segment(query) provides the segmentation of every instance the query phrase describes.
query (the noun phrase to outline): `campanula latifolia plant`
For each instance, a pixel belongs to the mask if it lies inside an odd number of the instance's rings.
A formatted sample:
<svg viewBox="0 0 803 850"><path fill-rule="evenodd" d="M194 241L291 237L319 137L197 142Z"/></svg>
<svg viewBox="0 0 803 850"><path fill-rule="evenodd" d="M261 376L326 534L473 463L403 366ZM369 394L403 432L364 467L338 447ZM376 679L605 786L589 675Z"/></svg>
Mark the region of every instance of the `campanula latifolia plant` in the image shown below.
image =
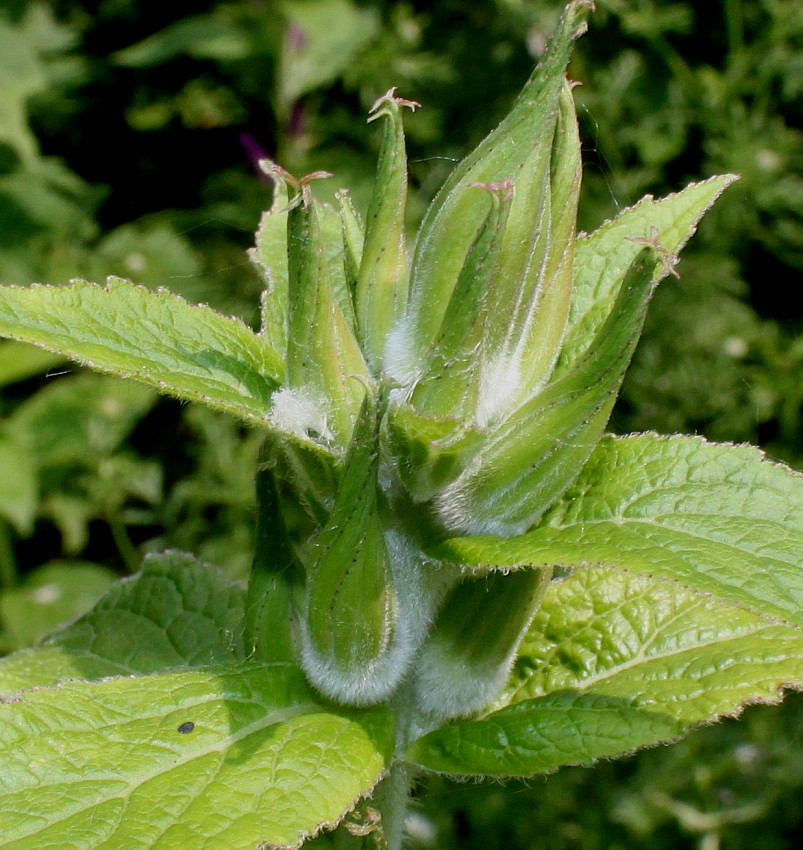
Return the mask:
<svg viewBox="0 0 803 850"><path fill-rule="evenodd" d="M656 283L670 272L702 214L734 178L717 176L658 202L649 196L589 236L574 232L581 157L571 86L564 76L573 40L583 31L590 1L569 3L542 61L504 121L452 173L428 210L413 247L405 234L406 161L402 119L418 105L389 91L370 112L383 134L374 194L363 224L344 190L336 210L314 200L321 171L299 177L265 161L276 190L251 256L266 279L259 332L163 290L151 292L120 279L58 287L3 288L0 298L0 330L8 336L68 354L80 363L148 383L167 393L229 411L265 433L257 478L259 514L252 575L247 590L186 554L151 556L140 574L115 586L88 615L0 664L0 809L3 847L160 848L401 847L410 783L425 770L465 776L528 776L618 755L676 738L693 725L737 713L746 702L777 700L783 688L803 686L803 480L750 446L714 445L696 437L603 433Z"/></svg>

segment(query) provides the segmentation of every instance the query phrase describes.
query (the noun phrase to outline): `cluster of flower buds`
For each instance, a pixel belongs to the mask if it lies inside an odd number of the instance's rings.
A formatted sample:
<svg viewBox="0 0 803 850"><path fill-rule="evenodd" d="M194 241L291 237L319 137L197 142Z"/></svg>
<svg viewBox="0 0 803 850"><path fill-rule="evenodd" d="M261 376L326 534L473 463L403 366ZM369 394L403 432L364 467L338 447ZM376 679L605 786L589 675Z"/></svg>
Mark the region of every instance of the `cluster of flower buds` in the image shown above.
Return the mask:
<svg viewBox="0 0 803 850"><path fill-rule="evenodd" d="M452 174L427 211L411 256L405 238L407 170L401 111L418 106L389 92L374 105L370 120L384 119L384 134L373 196L364 227L344 191L337 210L314 201L311 183L321 172L297 180L272 163L263 164L276 185L273 207L264 217L253 256L266 276L262 332L285 357L287 376L270 409L266 463L275 475L287 533L304 576L297 604L299 654L310 681L329 697L356 705L387 699L403 681L411 682L423 711L453 714L474 710L491 697L539 600L544 576L500 576L456 585L457 571L426 557L427 546L445 537L470 534L517 535L529 529L574 480L601 435L642 322L655 267L655 252L646 247L626 276L613 312L576 360L556 367L562 347L572 291L576 209L580 180L580 147L571 88L564 75L573 39L583 28L590 0L569 3L554 38L509 115ZM465 688L474 670L478 684L473 694ZM461 658L460 677L448 675Z"/></svg>

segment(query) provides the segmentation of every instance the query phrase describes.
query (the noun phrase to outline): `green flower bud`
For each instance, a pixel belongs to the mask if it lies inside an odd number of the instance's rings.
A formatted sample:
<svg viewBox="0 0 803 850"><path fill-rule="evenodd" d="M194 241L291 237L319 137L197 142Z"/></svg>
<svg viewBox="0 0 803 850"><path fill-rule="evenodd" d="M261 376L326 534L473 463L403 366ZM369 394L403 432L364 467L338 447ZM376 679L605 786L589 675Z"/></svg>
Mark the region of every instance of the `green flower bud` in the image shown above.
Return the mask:
<svg viewBox="0 0 803 850"><path fill-rule="evenodd" d="M257 475L257 500L258 512L254 556L247 595L244 627L246 647L249 655L261 661L274 662L293 662L296 658L296 604L303 589L303 573L292 547L282 512L279 484L273 466L269 463L263 463ZM269 446L263 444L263 458L271 453Z"/></svg>
<svg viewBox="0 0 803 850"><path fill-rule="evenodd" d="M399 615L399 607L380 512L378 481L378 435L376 402L368 391L356 426L331 515L322 529L305 547L301 557L307 568L305 612L302 627L302 663L309 679L325 696L351 704L365 704L382 700L392 692L405 673L412 649L410 635Z"/></svg>
<svg viewBox="0 0 803 850"><path fill-rule="evenodd" d="M288 235L289 325L287 351L287 388L297 394L300 405L318 406L322 413L325 430L321 436L343 450L349 443L353 426L364 395L363 385L352 377L357 376L367 380L368 372L357 340L335 292L330 267L332 253L338 254L343 263L342 233L330 229L327 235L338 241L334 249L328 250L319 221L319 213L310 191L309 180L328 174L315 173L293 183L288 218ZM342 289L346 289L344 271ZM341 297L349 296L341 290Z"/></svg>
<svg viewBox="0 0 803 850"><path fill-rule="evenodd" d="M485 189L490 199L490 208L468 253L449 301L440 331L434 341L423 373L413 389L410 400L413 407L421 413L437 418L452 417L463 422L474 420L479 399L482 368L487 355L487 325L493 321L491 305L495 304L496 289L504 285L501 278L505 271L500 268L500 252L514 192L513 180L508 179L496 184L472 184L475 188Z"/></svg>
<svg viewBox="0 0 803 850"><path fill-rule="evenodd" d="M344 260L345 272L352 303L354 302L364 245L365 229L358 213L354 208L347 190L343 189L335 193L339 206L340 218L344 251Z"/></svg>
<svg viewBox="0 0 803 850"><path fill-rule="evenodd" d="M376 180L367 216L364 245L357 280L355 300L361 341L369 364L375 374L380 372L388 333L402 313L406 304L408 283L408 263L405 239L405 214L407 190L407 164L401 113L403 105L415 110L420 104L394 97L395 89L391 89L375 103L371 110L369 122L384 116L387 120L380 153Z"/></svg>
<svg viewBox="0 0 803 850"><path fill-rule="evenodd" d="M439 419L421 414L407 403L390 409L387 418L386 441L394 457L396 476L414 503L426 502L440 492L466 470L484 444L486 436L476 429L468 428L456 419Z"/></svg>
<svg viewBox="0 0 803 850"><path fill-rule="evenodd" d="M576 214L581 174L580 143L571 86L564 82L557 96L557 111L549 116L550 134L544 130L540 140L516 177L516 197L509 216L498 272L500 284L492 290L483 369L483 384L478 413L480 424L493 423L528 398L547 381L559 354L567 319L571 294Z"/></svg>
<svg viewBox="0 0 803 850"><path fill-rule="evenodd" d="M543 277L561 266L560 258L567 248L560 237L553 240L548 224L551 219L550 176L574 170L578 151L561 153L557 144L558 155L573 159L567 170L553 165L553 142L558 121L556 109L573 38L580 32L592 2L578 0L568 5L545 55L511 111L501 124L457 167L433 201L422 224L412 266L409 306L403 319L392 332L386 355L386 369L401 385L414 383L423 371L427 356L442 326L454 290L468 254L487 212L487 201L471 187L476 183L492 184L513 178L516 191L501 252L500 266L508 271L499 277L506 282L496 301L504 311L505 321L514 309L515 332L520 337L531 328L532 314L552 284ZM549 347L540 356L537 380L544 380L558 352ZM572 207L567 210L555 210L555 215L567 215L569 228L575 227ZM506 333L497 340L503 356L508 355ZM530 375L530 364L521 362L520 375ZM559 302L565 294L560 286L551 298ZM488 418L498 413L498 392ZM506 394L514 397L519 385L512 385ZM565 198L562 176L558 194ZM493 382L505 375L491 375Z"/></svg>
<svg viewBox="0 0 803 850"><path fill-rule="evenodd" d="M473 714L489 704L505 683L518 646L536 612L552 574L551 569L517 571L509 574L496 572L484 577L467 579L456 586L446 600L429 638L423 646L415 666L414 685L416 704L429 721L439 722L451 718Z"/></svg>
<svg viewBox="0 0 803 850"><path fill-rule="evenodd" d="M579 472L602 435L624 374L641 331L648 303L654 288L653 279L656 262L656 251L647 246L638 255L629 269L612 310L593 342L570 371L535 395L500 425L474 463L463 475L439 494L436 500L436 510L444 527L453 533L513 535L524 533L569 486Z"/></svg>

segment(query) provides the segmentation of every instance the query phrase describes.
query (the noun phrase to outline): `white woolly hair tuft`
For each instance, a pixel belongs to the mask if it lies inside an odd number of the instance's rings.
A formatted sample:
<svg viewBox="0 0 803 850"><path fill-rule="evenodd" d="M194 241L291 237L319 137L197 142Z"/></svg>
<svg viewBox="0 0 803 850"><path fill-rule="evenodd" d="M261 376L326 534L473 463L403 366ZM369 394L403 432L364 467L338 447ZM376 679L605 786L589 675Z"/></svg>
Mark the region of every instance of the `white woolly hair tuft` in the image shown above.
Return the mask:
<svg viewBox="0 0 803 850"><path fill-rule="evenodd" d="M524 534L533 522L528 518L515 522L492 516L492 506L478 505L474 497L474 477L479 465L479 459L453 482L446 486L434 499L433 506L441 524L450 534L469 535L490 535L508 537Z"/></svg>
<svg viewBox="0 0 803 850"><path fill-rule="evenodd" d="M413 385L419 377L422 366L414 345L410 317L402 316L387 335L383 357L383 369L397 384L408 387Z"/></svg>
<svg viewBox="0 0 803 850"><path fill-rule="evenodd" d="M271 407L267 416L268 423L277 430L305 439L318 438L329 442L333 437L328 428L326 412L323 406L305 390L283 387L273 394Z"/></svg>
<svg viewBox="0 0 803 850"><path fill-rule="evenodd" d="M477 404L476 421L479 427L486 427L500 417L506 410L520 385L520 369L518 358L512 357L506 352L501 352L492 358L482 371L480 379L479 395Z"/></svg>

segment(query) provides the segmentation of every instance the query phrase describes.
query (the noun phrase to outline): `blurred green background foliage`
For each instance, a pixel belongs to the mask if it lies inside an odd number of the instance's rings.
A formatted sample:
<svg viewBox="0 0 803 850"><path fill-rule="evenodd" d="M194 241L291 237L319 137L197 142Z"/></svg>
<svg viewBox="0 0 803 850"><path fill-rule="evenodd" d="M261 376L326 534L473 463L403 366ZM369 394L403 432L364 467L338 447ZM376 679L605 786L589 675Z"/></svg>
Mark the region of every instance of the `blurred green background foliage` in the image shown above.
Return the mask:
<svg viewBox="0 0 803 850"><path fill-rule="evenodd" d="M424 107L407 118L412 230L449 169L503 115L545 44L562 4L559 0L172 0L3 0L0 4L0 283L18 285L120 275L149 287L164 286L253 323L261 283L244 256L271 193L256 164L267 155L297 174L324 168L337 176L315 185L324 196L345 185L363 211L371 188L379 132L365 123L368 108L392 85ZM742 175L707 217L679 266L681 277L661 284L614 416L613 429L701 433L714 440L759 442L771 456L803 468L803 6L796 0L597 0L597 12L571 63L587 163L579 225L588 231L647 193L661 196L716 172ZM90 606L114 578L136 570L144 553L170 547L190 550L241 578L247 576L253 521L253 475L260 436L215 413L160 398L136 385L84 372L52 355L14 343L1 343L0 356L0 649L19 649ZM689 848L735 850L797 848L803 836L803 697L791 697L782 708L750 708L742 719L701 730L677 746L504 788L434 779L424 784L412 822L414 848L609 850Z"/></svg>

